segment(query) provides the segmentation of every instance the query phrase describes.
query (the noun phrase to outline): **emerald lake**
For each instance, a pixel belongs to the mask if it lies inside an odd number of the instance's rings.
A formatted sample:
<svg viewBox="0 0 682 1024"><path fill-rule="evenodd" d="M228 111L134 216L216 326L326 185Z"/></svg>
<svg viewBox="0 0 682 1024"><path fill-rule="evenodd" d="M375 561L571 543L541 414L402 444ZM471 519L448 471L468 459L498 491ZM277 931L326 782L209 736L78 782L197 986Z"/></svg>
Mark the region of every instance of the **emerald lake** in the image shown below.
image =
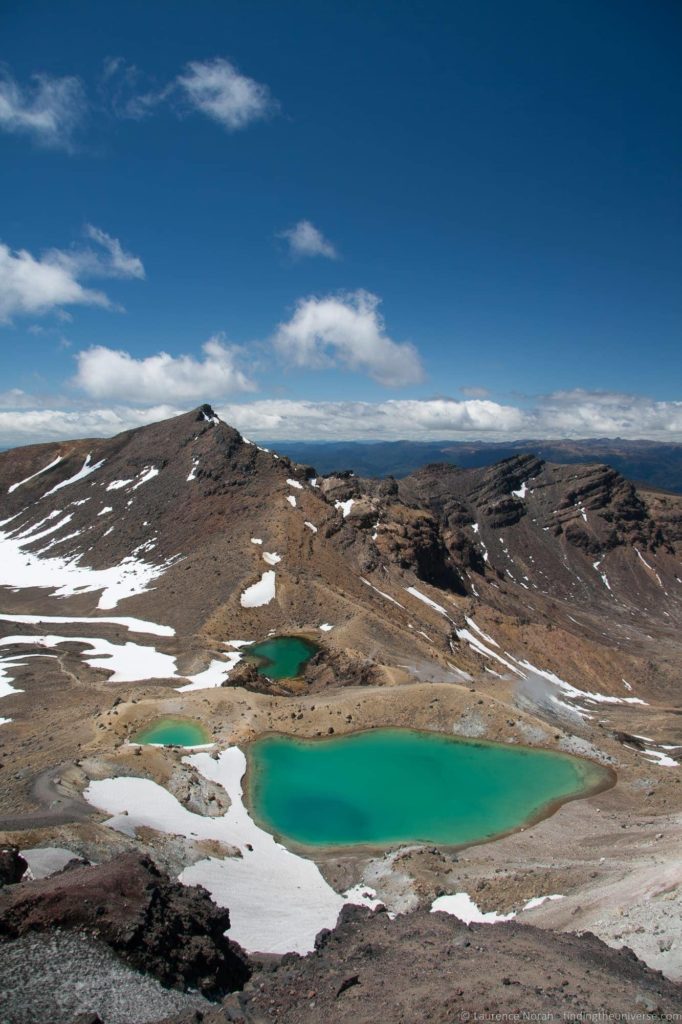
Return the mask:
<svg viewBox="0 0 682 1024"><path fill-rule="evenodd" d="M150 744L164 745L195 746L204 745L211 742L207 732L199 723L185 719L164 718L148 726L133 736L132 742L145 745Z"/></svg>
<svg viewBox="0 0 682 1024"><path fill-rule="evenodd" d="M305 740L279 735L264 736L249 747L248 796L251 812L260 824L275 835L308 846L386 845L411 841L463 845L491 839L551 813L563 802L612 786L615 773L586 760L539 749L463 739L440 734L393 728L378 729L323 740Z"/></svg>
<svg viewBox="0 0 682 1024"><path fill-rule="evenodd" d="M294 678L299 675L305 665L319 649L318 645L302 636L280 636L271 638L251 646L244 652L247 660L256 662L258 673L274 679Z"/></svg>

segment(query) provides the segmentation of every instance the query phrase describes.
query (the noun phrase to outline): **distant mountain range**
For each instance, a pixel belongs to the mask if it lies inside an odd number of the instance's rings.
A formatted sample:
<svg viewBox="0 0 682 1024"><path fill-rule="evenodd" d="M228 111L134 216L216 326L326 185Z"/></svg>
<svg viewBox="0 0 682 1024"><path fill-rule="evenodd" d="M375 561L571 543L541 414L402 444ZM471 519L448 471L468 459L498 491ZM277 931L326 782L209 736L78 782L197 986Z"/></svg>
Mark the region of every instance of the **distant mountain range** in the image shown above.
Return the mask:
<svg viewBox="0 0 682 1024"><path fill-rule="evenodd" d="M351 469L356 475L403 477L430 463L447 462L466 468L485 467L518 454L531 454L555 464L606 463L634 482L682 494L682 444L650 441L603 438L579 440L518 440L506 442L402 441L356 442L287 441L264 443L299 463L314 465L322 474Z"/></svg>

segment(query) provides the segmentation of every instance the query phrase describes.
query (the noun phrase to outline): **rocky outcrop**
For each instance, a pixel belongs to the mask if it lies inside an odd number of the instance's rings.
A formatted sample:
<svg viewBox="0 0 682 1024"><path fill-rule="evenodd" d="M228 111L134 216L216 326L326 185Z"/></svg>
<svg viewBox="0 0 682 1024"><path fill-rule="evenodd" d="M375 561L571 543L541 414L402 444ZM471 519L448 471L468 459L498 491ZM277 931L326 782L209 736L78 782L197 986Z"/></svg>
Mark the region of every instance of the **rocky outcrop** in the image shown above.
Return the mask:
<svg viewBox="0 0 682 1024"><path fill-rule="evenodd" d="M670 982L641 962L629 949L612 950L593 935L554 934L530 926L513 923L468 926L448 915L421 911L389 919L388 914L346 906L335 929L319 934L315 952L304 958L289 953L274 970L267 968L257 975L244 993L229 997L225 1005L226 1019L255 1024L267 1019L296 1024L366 1024L423 1021L445 1022L473 1020L477 1012L485 1020L516 1011L546 1019L577 1019L581 1013L664 1015L680 1007L682 986Z"/></svg>
<svg viewBox="0 0 682 1024"><path fill-rule="evenodd" d="M19 882L28 868L28 863L21 855L16 845L11 847L0 849L0 888L7 885L12 885Z"/></svg>
<svg viewBox="0 0 682 1024"><path fill-rule="evenodd" d="M76 868L44 880L4 889L0 895L0 937L5 940L14 939L29 932L59 928L85 931L106 943L125 961L139 970L153 974L167 987L198 990L213 999L243 987L251 972L246 957L241 948L227 939L224 934L229 928L229 912L216 906L202 887L186 887L171 881L159 871L149 857L127 854L101 865Z"/></svg>

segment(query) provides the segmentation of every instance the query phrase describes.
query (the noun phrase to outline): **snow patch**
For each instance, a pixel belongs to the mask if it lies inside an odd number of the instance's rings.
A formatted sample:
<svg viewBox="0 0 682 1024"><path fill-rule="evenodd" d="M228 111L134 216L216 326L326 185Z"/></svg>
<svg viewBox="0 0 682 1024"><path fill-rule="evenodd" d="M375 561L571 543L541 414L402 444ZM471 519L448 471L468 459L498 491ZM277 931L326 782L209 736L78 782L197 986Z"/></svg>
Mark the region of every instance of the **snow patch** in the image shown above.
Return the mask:
<svg viewBox="0 0 682 1024"><path fill-rule="evenodd" d="M288 495L286 499L289 504L293 507L295 508L297 505L297 501L295 496L293 495Z"/></svg>
<svg viewBox="0 0 682 1024"><path fill-rule="evenodd" d="M307 953L313 949L315 936L323 928L333 928L343 904L350 902L371 906L376 903L376 892L358 885L341 896L327 884L314 862L290 852L252 821L244 805L241 781L246 769L246 759L239 747L230 747L215 760L209 754L201 753L182 758L184 762L196 768L206 778L224 787L230 799L230 807L223 817L207 817L190 812L164 788L148 779L123 777L91 782L83 795L94 806L113 815L105 824L130 836L140 827L148 827L164 833L181 835L191 839L216 840L240 849L241 857L225 858L209 857L185 869L178 878L185 885L204 885L217 905L229 907L231 921L230 936L248 950L279 954L287 952Z"/></svg>
<svg viewBox="0 0 682 1024"><path fill-rule="evenodd" d="M241 595L240 600L242 607L249 608L254 608L263 606L269 603L275 598L276 588L276 574L272 569L263 573L260 580L246 589Z"/></svg>
<svg viewBox="0 0 682 1024"><path fill-rule="evenodd" d="M0 613L0 620L25 624L86 624L96 626L102 623L126 627L131 632L170 637L176 635L173 627L162 625L149 621L131 617L75 617L40 615L8 614Z"/></svg>
<svg viewBox="0 0 682 1024"><path fill-rule="evenodd" d="M442 615L449 619L451 618L445 608L422 593L416 587L406 587L405 590L413 596Z"/></svg>
<svg viewBox="0 0 682 1024"><path fill-rule="evenodd" d="M351 498L344 502L340 501L335 501L334 506L336 509L341 511L344 518L348 517L355 502L354 499Z"/></svg>
<svg viewBox="0 0 682 1024"><path fill-rule="evenodd" d="M311 532L316 533L318 532L318 528L311 522L305 520L304 525L304 526L308 528Z"/></svg>
<svg viewBox="0 0 682 1024"><path fill-rule="evenodd" d="M139 478L132 488L133 491L137 489L145 483L159 475L159 469L155 467L150 467L144 469L139 476Z"/></svg>
<svg viewBox="0 0 682 1024"><path fill-rule="evenodd" d="M49 464L28 477L12 485L8 489L8 493L13 493L15 490L58 465L62 460L63 456L58 456Z"/></svg>
<svg viewBox="0 0 682 1024"><path fill-rule="evenodd" d="M72 477L57 484L43 495L43 498L48 496L86 477L99 468L105 463L104 458L95 464L91 464L91 454L88 454L80 470Z"/></svg>
<svg viewBox="0 0 682 1024"><path fill-rule="evenodd" d="M382 591L377 588L367 580L361 577L362 582L373 590L378 594L390 602L402 609L404 609L405 606L401 604L395 599L388 594Z"/></svg>
<svg viewBox="0 0 682 1024"><path fill-rule="evenodd" d="M288 478L286 482L291 487L299 490L303 490L303 485L298 481L292 478Z"/></svg>
<svg viewBox="0 0 682 1024"><path fill-rule="evenodd" d="M281 556L275 552L263 552L263 559L268 565L274 566L283 560Z"/></svg>

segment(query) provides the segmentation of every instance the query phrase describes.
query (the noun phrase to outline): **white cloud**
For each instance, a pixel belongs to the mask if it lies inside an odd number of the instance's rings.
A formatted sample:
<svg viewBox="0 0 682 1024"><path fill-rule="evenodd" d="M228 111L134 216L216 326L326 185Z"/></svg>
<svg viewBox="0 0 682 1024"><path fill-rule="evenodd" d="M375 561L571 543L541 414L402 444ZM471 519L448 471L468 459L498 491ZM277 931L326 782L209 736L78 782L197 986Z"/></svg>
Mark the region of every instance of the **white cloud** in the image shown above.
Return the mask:
<svg viewBox="0 0 682 1024"><path fill-rule="evenodd" d="M488 401L457 401L446 399L418 400L390 400L380 403L358 402L317 402L274 399L242 404L231 404L221 409L221 416L249 436L273 439L424 439L488 435L518 436L527 420L520 409Z"/></svg>
<svg viewBox="0 0 682 1024"><path fill-rule="evenodd" d="M417 350L410 343L396 343L385 333L383 319L378 311L380 299L368 292L359 290L352 293L322 298L312 297L299 301L293 316L287 323L280 324L274 339L274 346L285 361L308 368L330 367L339 364L349 369L368 373L373 379L386 386L402 386L420 381L424 375Z"/></svg>
<svg viewBox="0 0 682 1024"><path fill-rule="evenodd" d="M91 249L49 250L37 258L25 250L13 251L0 242L0 322L8 322L14 315L31 314L43 314L56 310L61 319L68 321L70 315L59 308L66 305L95 305L110 309L113 305L104 293L83 287L80 279L92 277L144 278L144 268L140 259L124 251L119 241L99 229L89 225L85 233L105 250L104 256Z"/></svg>
<svg viewBox="0 0 682 1024"><path fill-rule="evenodd" d="M82 437L109 437L123 431L151 423L177 415L188 410L163 404L142 409L126 407L98 408L87 410L70 410L45 408L22 411L0 411L0 446L12 446L26 444L36 441L51 441L71 439Z"/></svg>
<svg viewBox="0 0 682 1024"><path fill-rule="evenodd" d="M254 121L265 117L276 107L267 86L243 75L228 61L222 58L190 62L177 80L178 86L183 90L188 101L193 107L219 123L228 130L239 130Z"/></svg>
<svg viewBox="0 0 682 1024"><path fill-rule="evenodd" d="M141 259L123 250L120 241L95 226L87 224L84 229L85 235L102 247L104 253L98 252L90 248L73 248L69 250L51 249L45 254L44 259L53 264L65 268L76 277L100 277L145 279L145 271Z"/></svg>
<svg viewBox="0 0 682 1024"><path fill-rule="evenodd" d="M7 322L12 316L24 314L44 314L61 305L95 305L106 307L111 305L107 297L101 292L84 288L77 280L73 270L56 262L48 256L37 260L27 250L12 251L0 242L0 322Z"/></svg>
<svg viewBox="0 0 682 1024"><path fill-rule="evenodd" d="M141 279L145 278L145 270L140 258L124 251L119 240L109 235L100 229L92 225L86 225L85 229L87 236L104 248L110 257L107 262L100 260L96 263L98 270L104 275L109 275L119 277L131 277Z"/></svg>
<svg viewBox="0 0 682 1024"><path fill-rule="evenodd" d="M331 259L336 259L338 254L333 244L327 240L317 228L309 220L301 220L294 226L280 233L279 237L285 238L288 242L291 254L296 257L309 256L321 256Z"/></svg>
<svg viewBox="0 0 682 1024"><path fill-rule="evenodd" d="M78 371L73 382L93 399L119 399L142 403L149 402L213 400L236 392L254 390L254 384L237 365L241 350L237 347L226 345L220 336L209 339L202 347L203 361L187 355L175 357L163 352L141 359L135 358L128 353L101 346L95 346L77 355Z"/></svg>
<svg viewBox="0 0 682 1024"><path fill-rule="evenodd" d="M87 103L83 87L79 79L72 77L55 78L45 74L34 74L31 87L22 88L5 68L0 73L0 128L8 132L28 134L37 142L45 146L71 149L74 132L83 119L87 109Z"/></svg>
<svg viewBox="0 0 682 1024"><path fill-rule="evenodd" d="M616 436L664 441L682 441L682 401L655 401L644 396L578 391L570 394L560 393L541 399L536 407L526 409L484 400L457 401L448 399L392 400L380 403L267 400L219 406L220 416L249 437L267 439L449 440L547 438ZM45 408L41 402L16 388L0 396L0 408L14 411L0 411L0 446L87 436L105 436L185 412L193 404L168 391L164 397L170 400L151 407L135 408L120 404L90 409ZM214 389L207 384L203 392L192 397L197 401L210 400ZM130 361L139 366L147 361Z"/></svg>
<svg viewBox="0 0 682 1024"><path fill-rule="evenodd" d="M120 119L142 120L151 115L159 105L170 96L174 88L173 83L160 88L134 65L128 63L121 57L105 59L99 92L103 102L113 116Z"/></svg>

